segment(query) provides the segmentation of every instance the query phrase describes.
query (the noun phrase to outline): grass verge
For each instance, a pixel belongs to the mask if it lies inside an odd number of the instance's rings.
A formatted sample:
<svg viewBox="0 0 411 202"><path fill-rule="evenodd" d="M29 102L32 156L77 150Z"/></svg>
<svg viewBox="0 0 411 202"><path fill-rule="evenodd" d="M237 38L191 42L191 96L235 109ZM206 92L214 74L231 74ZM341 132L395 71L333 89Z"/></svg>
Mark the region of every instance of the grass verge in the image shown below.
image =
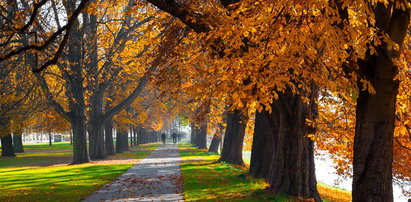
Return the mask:
<svg viewBox="0 0 411 202"><path fill-rule="evenodd" d="M188 144L179 144L180 152L182 160L181 166L181 170L184 180L184 196L187 201L240 201L244 200L249 201L286 201L291 199L283 194L269 194L264 191L267 184L264 180L252 178L246 175L248 171L243 168L224 163L215 161L220 157L216 154L196 149Z"/></svg>
<svg viewBox="0 0 411 202"><path fill-rule="evenodd" d="M217 162L219 155L215 153L211 153L204 150L199 150L186 143L180 143L179 147L182 160L181 166L181 170L184 180L184 196L187 201L275 201L297 201L299 200L283 194L272 194L265 191L265 188L269 185L262 179L256 179L247 175L247 168L239 167L222 162ZM351 201L351 193L347 191L338 189L334 187L319 183L318 190L325 201Z"/></svg>
<svg viewBox="0 0 411 202"><path fill-rule="evenodd" d="M91 162L86 164L76 165L62 164L58 164L67 157L71 160L71 152L51 153L43 152L18 154L17 158L4 158L0 159L0 201L78 201L86 197L103 185L109 182L128 169L138 161L146 156L160 144L149 144L131 148L129 152L115 155L108 160ZM49 165L43 165L46 161Z"/></svg>

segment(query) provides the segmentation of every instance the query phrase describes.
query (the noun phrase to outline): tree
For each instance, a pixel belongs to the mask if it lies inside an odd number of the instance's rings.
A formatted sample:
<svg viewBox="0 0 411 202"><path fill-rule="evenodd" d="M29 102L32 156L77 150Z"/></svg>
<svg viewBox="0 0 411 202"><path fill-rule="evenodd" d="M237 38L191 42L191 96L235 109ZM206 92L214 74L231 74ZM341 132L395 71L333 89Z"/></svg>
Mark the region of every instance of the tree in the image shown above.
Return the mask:
<svg viewBox="0 0 411 202"><path fill-rule="evenodd" d="M223 146L221 154L219 161L223 161L234 164L244 165L242 154L243 143L245 134L247 119L246 120L247 115L244 115L241 110L237 109L231 112L228 112L227 123L226 133L225 133Z"/></svg>

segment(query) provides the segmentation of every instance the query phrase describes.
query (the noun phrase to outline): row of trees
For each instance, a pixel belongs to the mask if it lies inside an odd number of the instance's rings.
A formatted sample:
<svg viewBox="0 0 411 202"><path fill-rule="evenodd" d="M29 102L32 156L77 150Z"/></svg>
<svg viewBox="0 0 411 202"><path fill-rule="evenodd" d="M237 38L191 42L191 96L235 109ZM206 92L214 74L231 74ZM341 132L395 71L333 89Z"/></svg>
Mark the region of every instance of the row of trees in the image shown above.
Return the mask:
<svg viewBox="0 0 411 202"><path fill-rule="evenodd" d="M347 163L353 162L353 201L392 201L393 170L397 179L409 179L409 146L408 118L405 108L409 108L409 99L398 93L402 88L407 89L410 69L406 59L409 52L408 31L410 16L409 2L403 1L280 1L275 2L238 0L232 1L187 2L154 0L147 0L164 11L178 18L195 32L184 43L178 44L183 57L174 58L180 77L185 79L184 85L192 86L187 92L202 103L206 103L213 99L218 99L231 109L227 117L226 138L234 138L225 140L221 159L234 163L242 164L241 158L229 153L232 149L239 157L250 106L256 105L255 128L250 173L255 176L267 178L271 190L320 200L316 187L314 159L314 140L319 140L320 148L330 150L341 168L348 168ZM200 148L204 147L202 141L203 122L193 129L198 137L193 140ZM335 150L334 146L320 143L325 140L345 147ZM401 157L408 156L404 159L393 156L394 152Z"/></svg>
<svg viewBox="0 0 411 202"><path fill-rule="evenodd" d="M73 163L83 163L93 159L106 159L112 140L103 130L103 126L109 128L113 118L129 124L127 120L137 120L136 128L160 128L180 113L192 123L193 143L205 149L207 129L215 134L211 150L215 150L225 129L221 160L243 165L241 154L246 130L254 129L250 174L268 179L271 191L321 200L316 187L314 156L314 147L329 151L341 174L353 175L353 201L392 201L393 172L396 181L402 183L410 180L409 164L410 156L409 87L410 69L408 63L410 58L409 37L410 6L408 1L331 0L325 1L282 0L278 1L224 0L201 1L151 0L144 1L71 0L63 2L42 0L37 2L13 1L2 3L2 47L1 64L6 70L2 85L8 90L2 91L2 112L2 126L7 126L4 135L10 132L18 110L38 108L29 98L43 97L49 107L70 123L73 132L74 152ZM16 74L20 68L27 71L27 66L35 71L46 70L35 74ZM38 85L36 93L17 93L18 89L27 89ZM13 77L26 80L25 88L19 88ZM87 149L86 130L90 136L89 155ZM47 7L49 12L39 12ZM129 126L119 124L118 128ZM54 62L49 59L59 57ZM27 100L24 105L20 100Z"/></svg>
<svg viewBox="0 0 411 202"><path fill-rule="evenodd" d="M148 143L155 140L144 135L149 131L162 129L161 122L156 120L164 110L164 106L155 106L157 101L155 89L146 88L149 79L158 66L163 63L163 57L172 52L169 41L180 39L174 35L182 31L173 20L160 15L153 18L154 9L143 6L134 1L89 1L86 9L82 9L83 3L75 0L63 1L49 1L14 1L2 2L3 25L2 34L2 47L5 53L17 53L2 55L2 65L5 73L2 79L2 87L9 87L12 91L5 89L2 97L15 100L3 100L2 108L9 113L3 113L2 121L6 119L11 121L2 124L4 140L4 146L12 133L18 135L15 131L20 128L48 131L48 129L39 127L31 120L38 119L37 123L58 130L66 130L69 123L73 137L73 163L85 163L91 160L104 159L114 154L112 131L114 124L121 140L130 128L142 135L138 142ZM64 36L56 35L54 40L60 40L60 44L52 44L44 47L42 51L30 51L31 47L46 43L56 33L53 26L58 30L66 29ZM49 68L31 75L30 70L40 70L56 52L60 60L50 64ZM127 145L126 141L117 141L117 152L121 152L125 149L120 145ZM22 80L26 87L10 86L14 81L18 85ZM23 95L17 89L33 97L32 101ZM22 25L21 19L34 19ZM17 106L14 102L23 103L28 106ZM28 47L27 52L15 47ZM78 15L74 21L70 21L74 15ZM53 121L46 120L50 114ZM30 110L20 113L25 107ZM68 23L64 25L64 19L68 19ZM40 104L34 106L33 101ZM86 133L89 138L88 145ZM21 29L15 29L21 25ZM145 110L143 115L141 109Z"/></svg>

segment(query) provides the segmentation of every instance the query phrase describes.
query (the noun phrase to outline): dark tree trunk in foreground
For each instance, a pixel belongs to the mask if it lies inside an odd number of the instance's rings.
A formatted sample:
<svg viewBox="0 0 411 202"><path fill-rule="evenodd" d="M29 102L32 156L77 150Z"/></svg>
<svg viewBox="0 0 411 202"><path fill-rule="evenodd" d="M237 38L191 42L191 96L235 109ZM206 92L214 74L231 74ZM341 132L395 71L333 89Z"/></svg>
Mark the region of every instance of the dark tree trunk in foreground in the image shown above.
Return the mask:
<svg viewBox="0 0 411 202"><path fill-rule="evenodd" d="M108 119L105 124L105 142L106 154L109 155L115 155L114 147L113 136L113 129L112 120L110 119Z"/></svg>
<svg viewBox="0 0 411 202"><path fill-rule="evenodd" d="M265 110L260 112L256 112L255 124L251 156L250 167L249 171L252 176L259 178L268 178L269 174L271 170L272 162L274 151L274 140L275 134L278 134L279 125L279 120L278 113L272 112L274 113L269 114L269 112Z"/></svg>
<svg viewBox="0 0 411 202"><path fill-rule="evenodd" d="M68 83L66 96L73 99L69 99L70 119L70 123L72 128L73 134L73 164L86 163L90 161L89 155L87 147L87 140L85 106L85 97L84 99L85 91L83 85L84 77L83 77L82 54L83 53L82 48L83 34L81 30L78 22L76 21L73 25L73 27L70 33L70 37L68 45L68 52L70 53L67 58L69 63L69 71L71 74L65 78L69 81ZM75 1L69 1L65 6L67 10L67 13L73 12L75 5Z"/></svg>
<svg viewBox="0 0 411 202"><path fill-rule="evenodd" d="M208 149L209 152L213 152L217 153L218 151L219 146L221 141L221 135L215 134L213 137L213 138L209 147L209 151Z"/></svg>
<svg viewBox="0 0 411 202"><path fill-rule="evenodd" d="M356 117L356 127L354 143L353 182L353 189L352 194L354 202L367 201L383 201L388 202L393 201L392 174L393 148L393 136L395 124L396 97L398 93L399 81L394 79L398 72L398 67L393 61L399 57L399 52L387 48L387 44L384 43L376 48L377 52L375 55L368 54L364 61L359 62L360 70L360 74L359 78L365 78L372 82L374 88L376 93L372 95L365 91L361 91L357 100ZM391 2L386 8L383 3L379 3L375 9L376 26L381 30L380 35L387 34L393 42L402 46L410 19L410 15L409 10L404 11L400 8L396 8ZM359 83L359 89L362 89L363 84Z"/></svg>
<svg viewBox="0 0 411 202"><path fill-rule="evenodd" d="M20 131L19 133L21 134L14 134L13 137L13 144L14 152L17 153L24 153L24 149L22 141L22 135Z"/></svg>
<svg viewBox="0 0 411 202"><path fill-rule="evenodd" d="M278 129L273 130L273 151L270 169L268 173L268 180L270 184L269 190L275 193L285 193L289 195L307 198L313 198L317 201L321 200L316 187L316 181L314 159L314 142L306 136L311 129L306 126L306 119L310 117L309 113L317 106L309 106L302 100L300 96L294 95L289 91L284 94L279 94L279 98L273 102L272 108L272 113L277 114L272 116L271 122L275 127L278 122ZM254 151L259 148L253 148ZM278 121L274 119L278 117Z"/></svg>
<svg viewBox="0 0 411 202"><path fill-rule="evenodd" d="M87 148L87 143L86 128L84 110L80 109L78 113L83 113L83 115L81 115L77 118L71 118L71 125L73 133L73 162L71 163L75 164L86 163L90 161L90 160Z"/></svg>
<svg viewBox="0 0 411 202"><path fill-rule="evenodd" d="M89 153L91 160L107 159L108 155L106 153L104 138L104 124L105 120L102 119L103 109L103 105L104 91L100 88L99 84L100 80L98 72L98 60L97 25L97 16L92 13L83 13L83 21L84 21L82 29L85 34L85 38L87 41L87 43L83 44L89 51L88 60L86 64L87 75L91 77L93 81L88 81L88 88L91 92L90 101L90 105L88 125L89 143Z"/></svg>
<svg viewBox="0 0 411 202"><path fill-rule="evenodd" d="M49 146L52 146L52 136L51 132L48 133L49 139Z"/></svg>
<svg viewBox="0 0 411 202"><path fill-rule="evenodd" d="M11 135L6 135L8 136L1 137L1 144L2 152L1 157L14 157L16 156L14 152L13 146L12 137Z"/></svg>
<svg viewBox="0 0 411 202"><path fill-rule="evenodd" d="M221 154L219 161L223 161L229 163L240 165L244 165L242 154L243 142L245 134L246 124L246 117L242 114L241 110L237 109L228 113L227 121L227 125L225 134L223 146Z"/></svg>
<svg viewBox="0 0 411 202"><path fill-rule="evenodd" d="M100 115L96 115L100 112L94 112L93 108L90 113L90 119L88 126L89 138L89 146L90 158L93 160L107 159L108 156L106 152L104 136L104 130L103 125L98 117L91 118L91 117L95 116L99 116ZM101 109L94 109L97 110L102 110L102 106L98 106L96 107ZM96 105L98 104L93 104Z"/></svg>
<svg viewBox="0 0 411 202"><path fill-rule="evenodd" d="M198 133L197 138L197 145L199 149L207 149L207 123L205 123L201 125L200 130Z"/></svg>

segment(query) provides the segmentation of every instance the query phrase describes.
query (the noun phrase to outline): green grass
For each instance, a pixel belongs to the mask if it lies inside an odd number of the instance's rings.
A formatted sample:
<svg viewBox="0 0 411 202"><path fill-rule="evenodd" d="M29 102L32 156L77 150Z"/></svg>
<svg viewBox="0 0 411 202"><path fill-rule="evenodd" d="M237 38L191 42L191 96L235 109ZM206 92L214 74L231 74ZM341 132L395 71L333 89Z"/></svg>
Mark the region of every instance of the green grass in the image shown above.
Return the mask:
<svg viewBox="0 0 411 202"><path fill-rule="evenodd" d="M78 201L86 197L103 185L111 181L116 177L131 167L134 163L110 164L110 161L100 164L96 162L79 165L72 165L66 164L54 165L60 162L71 161L71 152L54 152L48 153L46 148L44 151L36 153L26 153L20 154L15 158L0 158L0 201ZM109 159L142 159L160 144L156 144L149 144L131 148L130 152L119 154ZM55 146L65 149L65 144ZM36 149L43 146L41 145L33 145Z"/></svg>
<svg viewBox="0 0 411 202"><path fill-rule="evenodd" d="M118 159L141 159L151 153L150 152L162 144L158 143L149 143L151 144L146 144L139 146L131 148L131 151L129 152L118 154L115 155L115 158Z"/></svg>
<svg viewBox="0 0 411 202"><path fill-rule="evenodd" d="M233 166L229 164L215 161L220 157L217 154L195 149L187 144L180 144L180 153L183 160L181 164L181 170L184 180L184 196L187 201L222 201L226 200L235 201L286 201L291 199L287 196L282 194L267 194L264 190L267 185L264 180L252 178L247 176L247 172L244 168ZM204 159L199 161L194 161L199 158ZM187 161L184 164L184 159Z"/></svg>
<svg viewBox="0 0 411 202"><path fill-rule="evenodd" d="M217 162L219 155L215 153L210 153L203 150L199 150L187 143L181 143L179 146L181 156L183 160L181 164L181 170L184 180L184 196L187 201L289 201L300 200L283 194L274 194L266 192L265 189L268 185L263 179L256 179L248 176L247 168L243 167L235 166L222 162ZM351 201L351 192L339 189L334 187L319 183L317 187L324 201Z"/></svg>
<svg viewBox="0 0 411 202"><path fill-rule="evenodd" d="M24 144L23 146L25 150L72 150L73 147L72 146L69 142L53 142L51 147L50 145L49 147L49 143L28 144Z"/></svg>
<svg viewBox="0 0 411 202"><path fill-rule="evenodd" d="M17 156L18 157L0 158L0 171L5 168L12 168L31 167L35 167L46 166L50 165L70 162L72 158L72 152L54 152L52 153L41 152L37 153L20 153L16 154Z"/></svg>
<svg viewBox="0 0 411 202"><path fill-rule="evenodd" d="M6 171L1 168L0 179L0 201L10 201L78 201L90 194L103 185L109 182L117 176L127 170L132 164L95 165L85 164L86 165L81 165L50 167L31 169L22 169Z"/></svg>

